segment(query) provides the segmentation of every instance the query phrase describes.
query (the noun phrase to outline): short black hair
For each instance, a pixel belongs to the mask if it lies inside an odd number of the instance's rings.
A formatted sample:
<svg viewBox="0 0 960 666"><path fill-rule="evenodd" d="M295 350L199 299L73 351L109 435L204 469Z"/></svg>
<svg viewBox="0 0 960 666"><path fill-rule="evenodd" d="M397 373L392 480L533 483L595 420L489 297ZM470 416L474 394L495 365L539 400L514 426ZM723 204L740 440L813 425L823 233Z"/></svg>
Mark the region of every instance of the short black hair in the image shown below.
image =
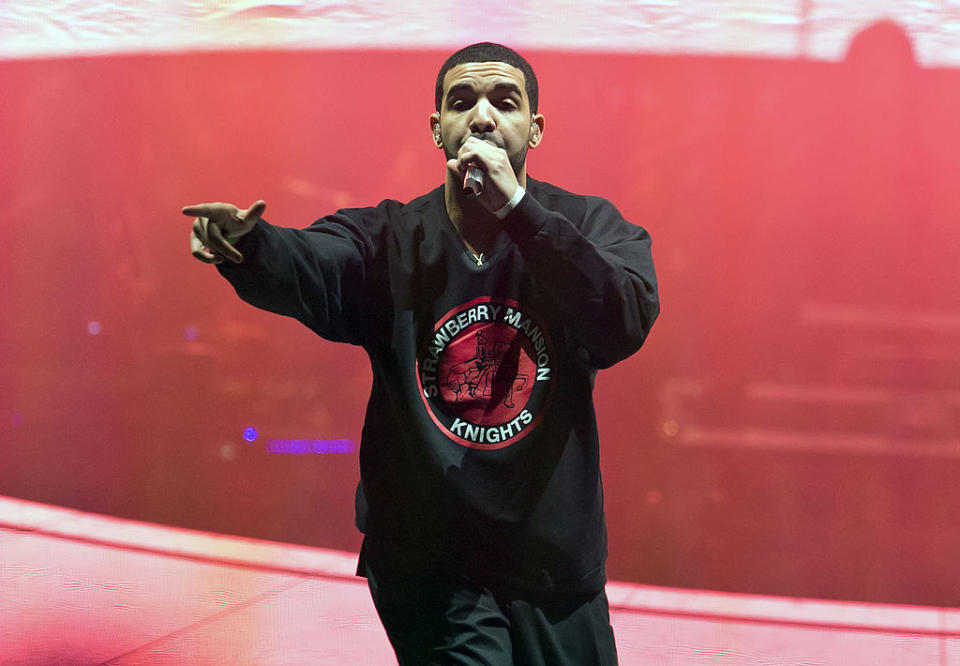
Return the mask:
<svg viewBox="0 0 960 666"><path fill-rule="evenodd" d="M526 92L530 105L531 113L536 113L538 106L538 85L535 73L527 61L515 51L503 45L489 42L482 42L465 47L452 54L441 67L437 78L435 94L436 111L440 113L442 102L444 77L449 70L457 65L467 63L502 62L521 70L524 75Z"/></svg>

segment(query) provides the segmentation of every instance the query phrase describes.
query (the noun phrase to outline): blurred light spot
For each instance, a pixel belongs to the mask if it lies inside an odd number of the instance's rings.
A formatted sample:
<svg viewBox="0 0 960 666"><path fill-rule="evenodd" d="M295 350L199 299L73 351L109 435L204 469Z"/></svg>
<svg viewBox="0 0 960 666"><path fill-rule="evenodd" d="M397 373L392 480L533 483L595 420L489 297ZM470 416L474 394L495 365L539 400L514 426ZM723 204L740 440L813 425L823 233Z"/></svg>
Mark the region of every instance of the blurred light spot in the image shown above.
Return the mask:
<svg viewBox="0 0 960 666"><path fill-rule="evenodd" d="M23 414L16 413L11 416L11 421L12 426L17 427L23 424L24 420Z"/></svg>
<svg viewBox="0 0 960 666"><path fill-rule="evenodd" d="M243 439L248 442L254 442L258 437L258 432L256 428L252 427L246 427L243 432Z"/></svg>
<svg viewBox="0 0 960 666"><path fill-rule="evenodd" d="M99 334L102 330L102 324L98 321L90 321L87 325L87 331L89 335L95 336Z"/></svg>
<svg viewBox="0 0 960 666"><path fill-rule="evenodd" d="M719 503L725 500L725 494L719 489L716 488L710 491L709 498L713 503Z"/></svg>
<svg viewBox="0 0 960 666"><path fill-rule="evenodd" d="M679 431L679 425L677 421L672 419L665 421L662 425L662 430L664 434L668 437L673 437L677 435Z"/></svg>
<svg viewBox="0 0 960 666"><path fill-rule="evenodd" d="M222 459L226 461L231 462L236 459L237 455L237 447L231 442L225 442L220 448L220 455Z"/></svg>
<svg viewBox="0 0 960 666"><path fill-rule="evenodd" d="M199 335L199 330L194 326L190 325L185 327L184 332L184 339L189 342L192 342L198 339Z"/></svg>
<svg viewBox="0 0 960 666"><path fill-rule="evenodd" d="M647 490L645 497L645 503L649 505L657 505L663 502L663 496L661 492L657 490Z"/></svg>

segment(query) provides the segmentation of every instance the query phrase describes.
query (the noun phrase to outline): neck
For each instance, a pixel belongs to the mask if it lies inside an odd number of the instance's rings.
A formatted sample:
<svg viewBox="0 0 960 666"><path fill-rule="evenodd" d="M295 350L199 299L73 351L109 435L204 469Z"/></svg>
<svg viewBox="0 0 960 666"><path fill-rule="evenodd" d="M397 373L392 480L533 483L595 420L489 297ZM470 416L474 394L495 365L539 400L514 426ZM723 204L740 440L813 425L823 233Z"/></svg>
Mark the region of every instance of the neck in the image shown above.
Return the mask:
<svg viewBox="0 0 960 666"><path fill-rule="evenodd" d="M500 222L493 213L488 211L477 201L464 195L462 184L454 173L447 168L445 184L445 205L450 220L469 250L475 254L484 253L488 251L501 227ZM518 175L518 183L526 188L526 169L525 164Z"/></svg>

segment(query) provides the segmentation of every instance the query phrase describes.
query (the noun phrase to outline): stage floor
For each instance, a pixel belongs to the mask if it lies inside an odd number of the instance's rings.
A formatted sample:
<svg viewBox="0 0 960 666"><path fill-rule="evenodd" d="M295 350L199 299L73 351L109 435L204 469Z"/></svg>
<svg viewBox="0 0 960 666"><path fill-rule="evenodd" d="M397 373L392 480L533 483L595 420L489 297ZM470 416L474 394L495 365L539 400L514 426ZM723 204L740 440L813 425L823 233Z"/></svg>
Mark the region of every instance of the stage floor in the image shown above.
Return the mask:
<svg viewBox="0 0 960 666"><path fill-rule="evenodd" d="M354 576L357 554L194 531L103 516L0 496L0 665L144 664L315 665L396 664L386 637L377 619L364 580ZM672 589L612 582L607 587L621 664L692 665L729 665L960 666L960 609L827 601Z"/></svg>

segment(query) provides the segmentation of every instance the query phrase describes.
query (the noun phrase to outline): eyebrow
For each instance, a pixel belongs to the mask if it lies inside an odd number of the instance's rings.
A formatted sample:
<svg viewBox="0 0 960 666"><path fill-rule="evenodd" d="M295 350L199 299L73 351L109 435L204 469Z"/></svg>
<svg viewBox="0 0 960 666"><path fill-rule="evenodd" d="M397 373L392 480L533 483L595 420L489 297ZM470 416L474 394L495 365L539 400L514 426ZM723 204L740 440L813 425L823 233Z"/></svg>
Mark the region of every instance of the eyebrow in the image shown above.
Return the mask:
<svg viewBox="0 0 960 666"><path fill-rule="evenodd" d="M473 86L468 83L459 83L452 86L448 91L446 98L448 100L465 91L471 93L475 93ZM516 84L509 82L498 82L494 87L494 91L501 91L505 90L509 93L515 94L522 100L522 90Z"/></svg>

